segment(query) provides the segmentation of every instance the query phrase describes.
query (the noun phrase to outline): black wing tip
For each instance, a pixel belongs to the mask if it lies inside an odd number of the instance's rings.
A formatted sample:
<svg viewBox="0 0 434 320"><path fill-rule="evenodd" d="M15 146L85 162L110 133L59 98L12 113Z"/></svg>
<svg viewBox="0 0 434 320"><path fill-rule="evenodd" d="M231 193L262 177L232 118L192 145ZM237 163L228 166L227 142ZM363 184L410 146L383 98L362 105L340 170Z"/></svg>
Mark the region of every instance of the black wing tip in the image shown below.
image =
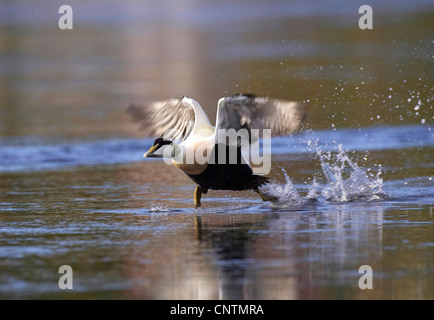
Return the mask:
<svg viewBox="0 0 434 320"><path fill-rule="evenodd" d="M125 110L125 111L130 117L130 121L137 122L144 120L146 117L146 115L143 106L142 106L132 103L133 104L129 104Z"/></svg>
<svg viewBox="0 0 434 320"><path fill-rule="evenodd" d="M255 98L257 97L257 95L249 93L237 93L231 96L232 97L240 97Z"/></svg>
<svg viewBox="0 0 434 320"><path fill-rule="evenodd" d="M310 117L310 111L307 104L302 104L301 107L301 123L305 123Z"/></svg>

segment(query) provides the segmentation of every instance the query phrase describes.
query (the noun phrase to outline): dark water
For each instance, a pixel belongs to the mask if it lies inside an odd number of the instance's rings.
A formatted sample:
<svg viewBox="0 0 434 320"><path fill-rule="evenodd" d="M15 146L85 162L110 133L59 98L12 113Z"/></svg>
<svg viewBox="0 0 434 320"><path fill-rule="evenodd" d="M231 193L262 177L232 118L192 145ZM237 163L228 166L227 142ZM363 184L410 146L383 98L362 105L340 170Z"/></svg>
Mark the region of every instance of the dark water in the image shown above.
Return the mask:
<svg viewBox="0 0 434 320"><path fill-rule="evenodd" d="M431 1L377 1L374 5L374 30L362 31L358 28L358 1L237 1L229 3L207 1L139 3L135 1L73 2L74 30L58 30L58 8L63 2L27 1L2 1L0 7L0 297L4 299L24 298L187 299L434 299L434 192L433 73L434 7ZM123 113L129 102L146 102L187 94L202 103L212 119L217 98L239 91L309 102L310 117L303 131L292 136L272 139L272 192L280 198L279 204L263 203L254 192L208 192L199 211L193 209L194 184L180 171L159 161L143 160L142 155L154 140L143 136ZM73 270L73 290L59 290L59 266L70 265ZM373 289L360 290L358 283L362 264L373 268Z"/></svg>

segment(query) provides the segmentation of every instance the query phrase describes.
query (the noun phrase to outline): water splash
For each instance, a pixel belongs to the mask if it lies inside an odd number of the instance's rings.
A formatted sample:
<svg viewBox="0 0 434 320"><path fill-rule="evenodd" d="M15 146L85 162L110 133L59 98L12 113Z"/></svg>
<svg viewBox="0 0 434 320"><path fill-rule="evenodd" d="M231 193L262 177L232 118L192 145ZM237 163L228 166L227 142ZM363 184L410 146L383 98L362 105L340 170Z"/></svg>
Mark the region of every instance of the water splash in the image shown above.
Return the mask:
<svg viewBox="0 0 434 320"><path fill-rule="evenodd" d="M153 213L166 213L171 212L171 209L166 206L162 205L153 205L155 204L151 205L150 212Z"/></svg>
<svg viewBox="0 0 434 320"><path fill-rule="evenodd" d="M307 199L316 200L321 196L325 198L325 200L333 202L368 201L381 200L387 198L387 194L382 190L383 182L381 175L381 166L379 166L376 174L369 173L351 160L346 152L342 149L342 145L338 145L338 153L316 151L321 163L322 171L327 183L320 185L315 178L313 183L308 192Z"/></svg>
<svg viewBox="0 0 434 320"><path fill-rule="evenodd" d="M273 208L287 208L296 209L301 207L307 202L323 200L331 202L374 201L387 199L388 195L382 190L383 185L383 181L381 177L381 165L379 165L376 174L357 165L342 148L341 144L338 145L336 152L327 151L327 152L322 151L318 145L319 140L314 141L308 140L308 147L315 150L321 164L323 177L314 176L312 183L308 188L306 196L302 198L284 169L282 169L286 183L282 185L275 183L271 183L262 189L266 195L277 198L270 203Z"/></svg>
<svg viewBox="0 0 434 320"><path fill-rule="evenodd" d="M284 169L282 168L286 183L283 185L278 184L273 182L266 185L262 190L266 195L276 198L277 199L269 203L274 208L293 208L295 209L301 207L305 202L296 189L293 184L291 180Z"/></svg>

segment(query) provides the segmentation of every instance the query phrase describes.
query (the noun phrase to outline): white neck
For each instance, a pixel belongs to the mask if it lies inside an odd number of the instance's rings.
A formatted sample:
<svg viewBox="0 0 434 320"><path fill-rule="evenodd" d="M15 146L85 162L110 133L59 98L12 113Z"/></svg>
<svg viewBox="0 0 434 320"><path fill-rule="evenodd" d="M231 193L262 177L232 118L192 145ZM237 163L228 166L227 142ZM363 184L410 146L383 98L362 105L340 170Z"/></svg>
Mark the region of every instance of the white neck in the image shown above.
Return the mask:
<svg viewBox="0 0 434 320"><path fill-rule="evenodd" d="M211 124L207 115L199 103L193 99L188 98L184 96L183 101L184 102L188 103L193 107L195 114L195 123L191 135L197 135L208 136L214 134L214 128Z"/></svg>

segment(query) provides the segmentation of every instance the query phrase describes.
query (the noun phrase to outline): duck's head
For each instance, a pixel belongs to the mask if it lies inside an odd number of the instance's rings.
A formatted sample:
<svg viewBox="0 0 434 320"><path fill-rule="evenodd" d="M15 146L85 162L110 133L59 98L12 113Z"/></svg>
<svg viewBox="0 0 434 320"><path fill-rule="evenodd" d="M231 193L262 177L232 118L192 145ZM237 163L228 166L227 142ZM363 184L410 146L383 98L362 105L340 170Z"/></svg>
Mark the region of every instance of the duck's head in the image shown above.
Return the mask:
<svg viewBox="0 0 434 320"><path fill-rule="evenodd" d="M163 138L157 138L154 142L152 147L142 156L145 157L166 158L173 158L175 155L176 145L171 141L167 139Z"/></svg>

